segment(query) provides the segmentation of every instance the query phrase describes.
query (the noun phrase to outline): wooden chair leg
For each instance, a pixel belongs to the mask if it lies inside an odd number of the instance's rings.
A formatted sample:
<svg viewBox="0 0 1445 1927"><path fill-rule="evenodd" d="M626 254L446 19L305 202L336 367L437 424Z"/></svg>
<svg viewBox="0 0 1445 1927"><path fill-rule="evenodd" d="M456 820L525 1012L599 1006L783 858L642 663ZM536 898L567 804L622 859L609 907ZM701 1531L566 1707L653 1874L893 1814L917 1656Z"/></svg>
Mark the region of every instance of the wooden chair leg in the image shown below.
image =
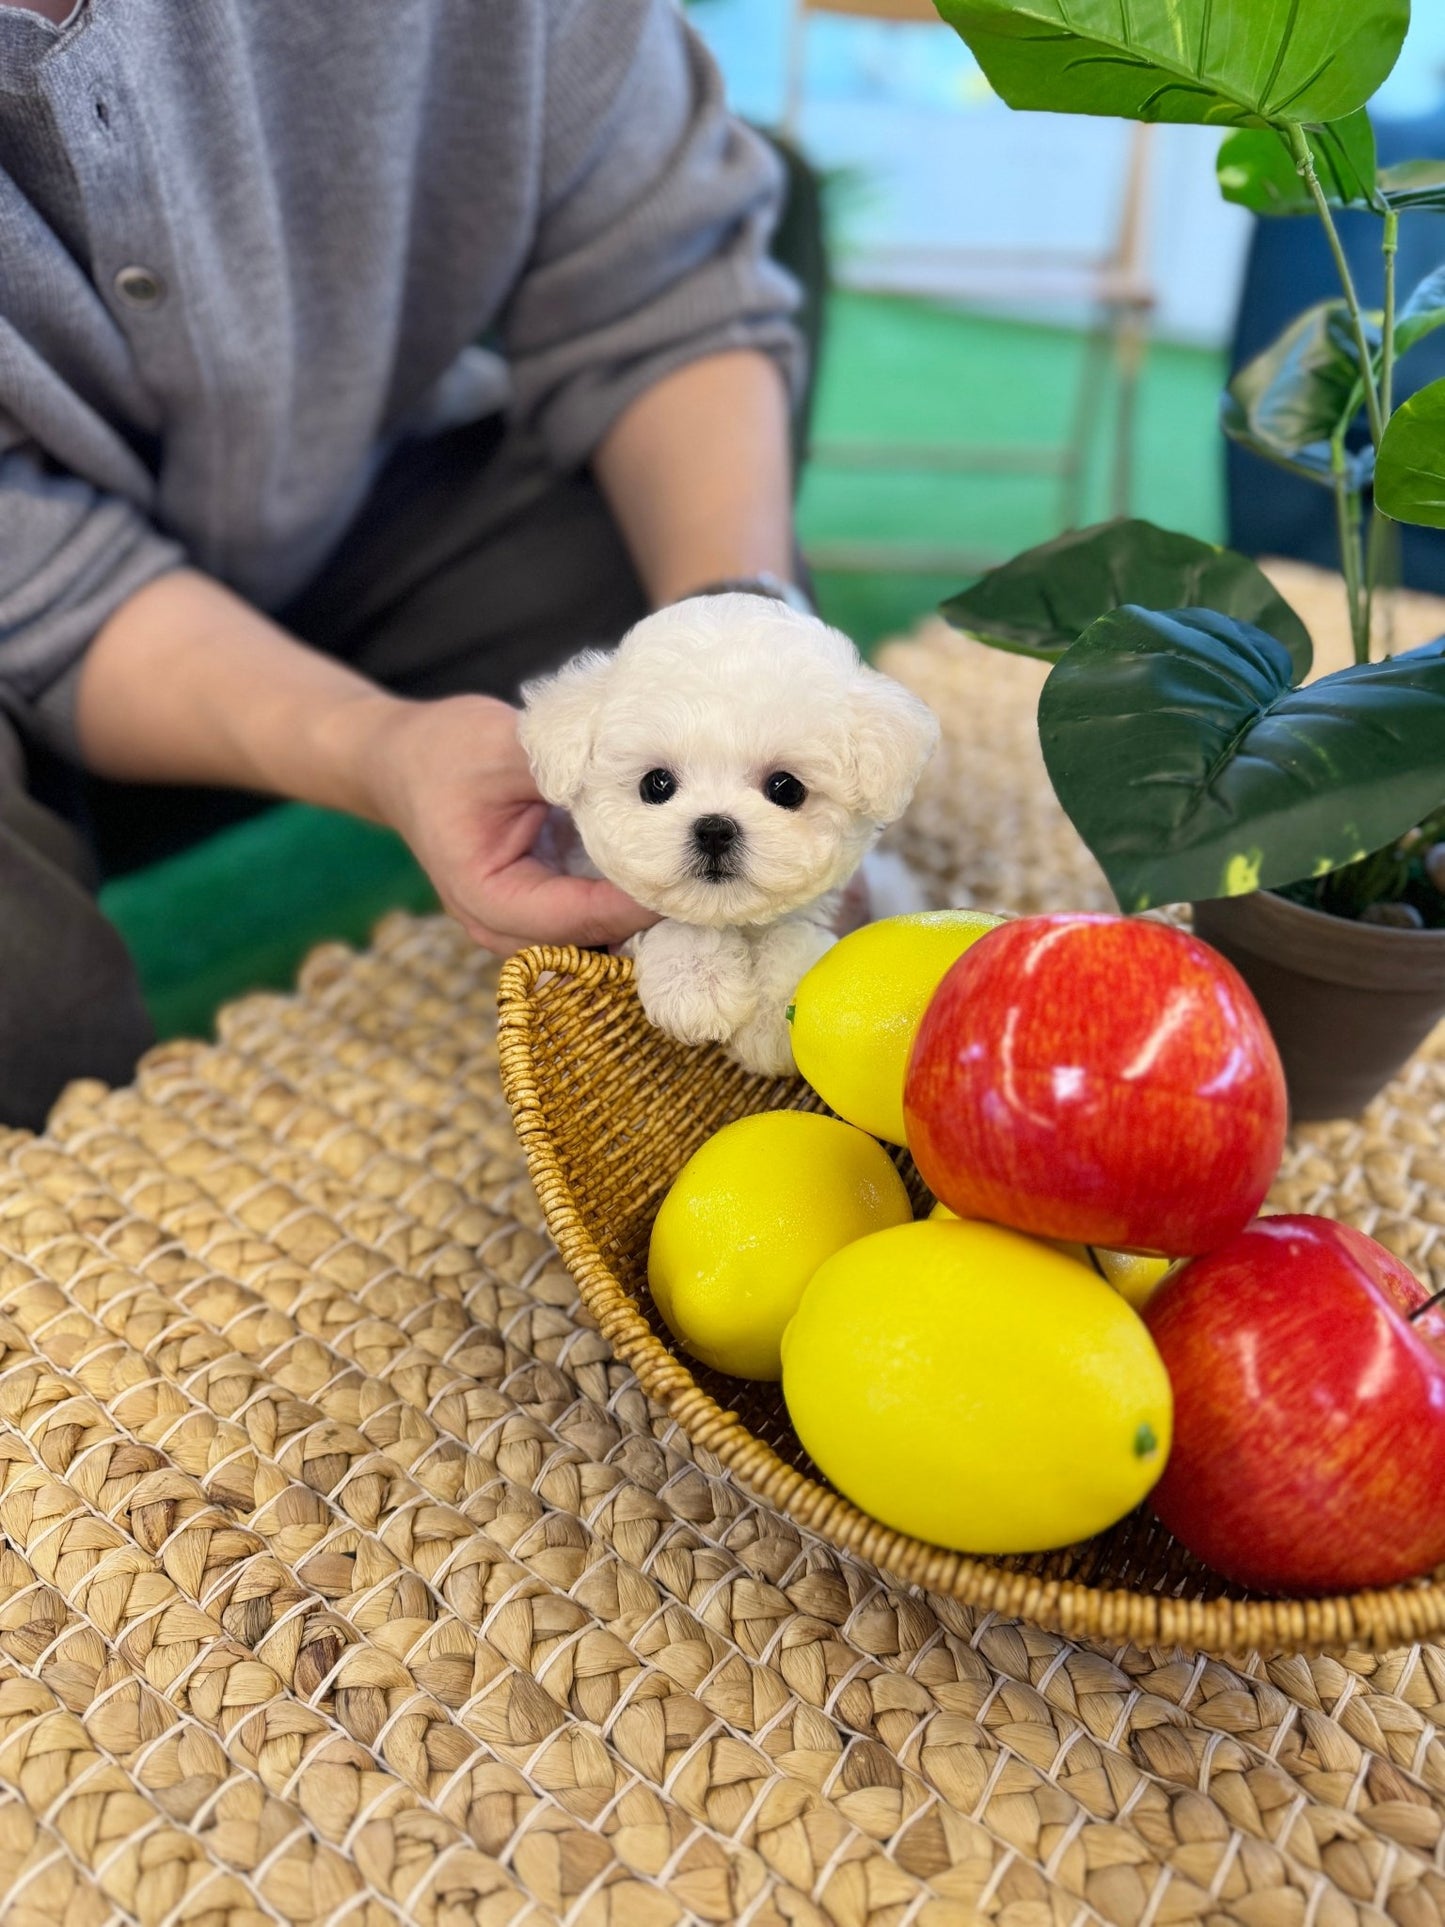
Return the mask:
<svg viewBox="0 0 1445 1927"><path fill-rule="evenodd" d="M1132 504L1136 422L1138 390L1147 344L1147 318L1139 309L1131 308L1120 315L1115 334L1115 357L1117 373L1116 427L1111 502L1112 513L1117 517L1128 516Z"/></svg>
<svg viewBox="0 0 1445 1927"><path fill-rule="evenodd" d="M1100 312L1091 327L1084 346L1072 422L1063 457L1060 502L1061 527L1065 529L1077 528L1082 514L1090 448L1096 432L1105 380L1108 372L1113 325L1112 317Z"/></svg>

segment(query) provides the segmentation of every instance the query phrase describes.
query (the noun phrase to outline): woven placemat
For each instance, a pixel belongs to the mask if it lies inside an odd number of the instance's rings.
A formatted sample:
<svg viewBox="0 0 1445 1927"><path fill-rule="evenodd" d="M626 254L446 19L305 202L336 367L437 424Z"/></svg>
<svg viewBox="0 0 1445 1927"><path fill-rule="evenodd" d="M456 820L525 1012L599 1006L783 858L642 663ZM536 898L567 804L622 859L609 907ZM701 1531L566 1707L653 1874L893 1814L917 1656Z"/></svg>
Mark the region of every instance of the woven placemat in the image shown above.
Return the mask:
<svg viewBox="0 0 1445 1927"><path fill-rule="evenodd" d="M295 998L253 997L224 1013L216 1045L171 1044L150 1055L131 1089L72 1086L44 1139L0 1132L0 1913L9 1923L514 1922L649 1927L687 1921L880 1927L1230 1921L1253 1927L1431 1926L1445 1918L1445 1648L1226 1664L1177 1654L1098 1650L891 1586L755 1504L648 1404L590 1326L544 1235L497 1084L493 966L444 922L394 918L363 957L332 947L312 956ZM1031 908L1031 867L1054 862L1065 901L1093 900L1025 760L959 749L958 722L991 690L990 729L1027 706L1029 664L977 663L936 633L896 659L946 716L951 745L907 835L940 888ZM1427 1269L1442 1198L1440 1065L1424 1058L1363 1125L1310 1131L1292 1147L1284 1194L1367 1222ZM953 769L968 838L952 848L929 815ZM1010 824L1013 897L993 841Z"/></svg>

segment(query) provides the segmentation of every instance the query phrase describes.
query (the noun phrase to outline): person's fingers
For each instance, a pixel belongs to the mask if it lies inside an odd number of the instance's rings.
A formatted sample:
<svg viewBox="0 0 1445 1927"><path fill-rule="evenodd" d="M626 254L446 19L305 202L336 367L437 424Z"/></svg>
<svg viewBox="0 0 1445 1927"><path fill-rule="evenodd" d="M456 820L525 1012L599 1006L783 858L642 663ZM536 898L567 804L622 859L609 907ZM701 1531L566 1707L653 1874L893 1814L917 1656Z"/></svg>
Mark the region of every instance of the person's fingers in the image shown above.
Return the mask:
<svg viewBox="0 0 1445 1927"><path fill-rule="evenodd" d="M658 918L606 880L559 875L527 856L488 878L484 919L489 928L515 934L519 941L563 943L591 946L617 943L656 922Z"/></svg>
<svg viewBox="0 0 1445 1927"><path fill-rule="evenodd" d="M441 907L446 914L456 921L466 935L480 947L504 959L527 947L530 939L498 930L467 908L455 897L445 892L439 892Z"/></svg>
<svg viewBox="0 0 1445 1927"><path fill-rule="evenodd" d="M527 946L524 941L491 930L465 914L454 913L465 934L480 947L504 960Z"/></svg>

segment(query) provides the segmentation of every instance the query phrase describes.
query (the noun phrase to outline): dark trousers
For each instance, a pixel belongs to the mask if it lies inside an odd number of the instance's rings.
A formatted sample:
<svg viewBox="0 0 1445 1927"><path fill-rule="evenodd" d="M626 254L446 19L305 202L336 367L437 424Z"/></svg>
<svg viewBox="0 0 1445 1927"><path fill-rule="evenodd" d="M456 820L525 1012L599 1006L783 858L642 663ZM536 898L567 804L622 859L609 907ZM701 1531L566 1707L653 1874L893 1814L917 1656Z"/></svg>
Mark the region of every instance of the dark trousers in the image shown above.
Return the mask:
<svg viewBox="0 0 1445 1927"><path fill-rule="evenodd" d="M427 698L478 691L512 699L521 682L590 645L611 645L645 610L644 596L615 526L589 476L556 477L487 422L407 446L383 471L354 525L317 579L277 619L298 637L407 697ZM130 958L90 895L96 878L152 862L261 807L262 800L220 792L125 785L69 776L33 754L28 767L15 732L0 718L0 1122L39 1128L65 1081L82 1075L123 1083L151 1035Z"/></svg>

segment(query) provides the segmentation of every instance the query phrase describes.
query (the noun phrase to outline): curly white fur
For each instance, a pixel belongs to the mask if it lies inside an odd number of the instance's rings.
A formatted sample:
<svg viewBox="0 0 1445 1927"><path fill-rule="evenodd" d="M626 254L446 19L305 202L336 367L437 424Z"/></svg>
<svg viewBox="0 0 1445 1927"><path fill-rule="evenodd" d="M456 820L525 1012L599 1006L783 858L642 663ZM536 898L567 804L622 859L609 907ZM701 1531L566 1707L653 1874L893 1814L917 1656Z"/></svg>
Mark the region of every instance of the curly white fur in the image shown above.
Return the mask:
<svg viewBox="0 0 1445 1927"><path fill-rule="evenodd" d="M523 690L521 733L541 795L571 813L591 865L664 920L630 942L641 1000L650 1020L684 1042L719 1041L749 1069L777 1076L793 1070L786 1009L800 979L830 945L838 895L882 830L902 813L937 740L933 713L903 686L865 665L847 636L772 599L737 592L679 602L638 622L613 653L589 652ZM732 826L732 843L708 853L704 818ZM772 781L786 774L803 790Z"/></svg>

